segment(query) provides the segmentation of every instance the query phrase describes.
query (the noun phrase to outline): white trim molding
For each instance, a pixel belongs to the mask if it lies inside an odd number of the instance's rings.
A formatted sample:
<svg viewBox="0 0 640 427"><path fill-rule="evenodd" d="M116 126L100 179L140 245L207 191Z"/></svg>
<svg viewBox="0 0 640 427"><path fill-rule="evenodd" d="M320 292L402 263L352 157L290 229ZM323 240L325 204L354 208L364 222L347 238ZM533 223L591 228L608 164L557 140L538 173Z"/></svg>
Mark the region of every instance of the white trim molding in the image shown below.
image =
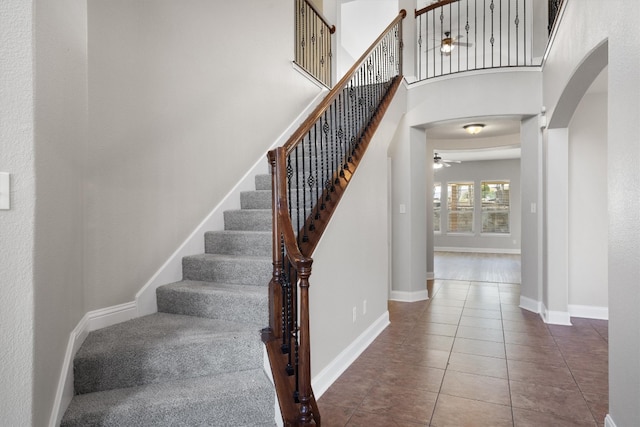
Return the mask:
<svg viewBox="0 0 640 427"><path fill-rule="evenodd" d="M520 255L522 250L518 249L513 249L503 248L505 249L497 248L483 248L461 247L435 247L434 250L436 252L448 252L471 253L478 253L501 254L513 254Z"/></svg>
<svg viewBox="0 0 640 427"><path fill-rule="evenodd" d="M519 307L534 313L539 314L542 312L542 302L527 297L521 296L520 297L520 303Z"/></svg>
<svg viewBox="0 0 640 427"><path fill-rule="evenodd" d="M559 325L572 326L570 319L570 313L567 311L556 311L548 310L544 304L542 304L541 316L544 322L548 324Z"/></svg>
<svg viewBox="0 0 640 427"><path fill-rule="evenodd" d="M63 416L74 395L73 360L80 347L90 332L99 329L126 321L127 320L137 317L138 311L135 301L122 304L93 311L86 313L70 334L65 354L54 400L54 404L49 423L49 427L56 427L60 425Z"/></svg>
<svg viewBox="0 0 640 427"><path fill-rule="evenodd" d="M427 272L427 280L435 280L435 277L434 272Z"/></svg>
<svg viewBox="0 0 640 427"><path fill-rule="evenodd" d="M617 427L610 414L607 414L605 418L605 427Z"/></svg>
<svg viewBox="0 0 640 427"><path fill-rule="evenodd" d="M567 306L571 317L587 318L592 319L608 320L609 318L608 307L591 306L577 305L571 305Z"/></svg>
<svg viewBox="0 0 640 427"><path fill-rule="evenodd" d="M428 300L429 298L427 289L417 291L391 291L389 299L394 301L405 302L414 302Z"/></svg>
<svg viewBox="0 0 640 427"><path fill-rule="evenodd" d="M312 387L317 400L322 396L322 395L339 377L359 356L377 337L390 323L388 310L370 326L346 348L312 379Z"/></svg>

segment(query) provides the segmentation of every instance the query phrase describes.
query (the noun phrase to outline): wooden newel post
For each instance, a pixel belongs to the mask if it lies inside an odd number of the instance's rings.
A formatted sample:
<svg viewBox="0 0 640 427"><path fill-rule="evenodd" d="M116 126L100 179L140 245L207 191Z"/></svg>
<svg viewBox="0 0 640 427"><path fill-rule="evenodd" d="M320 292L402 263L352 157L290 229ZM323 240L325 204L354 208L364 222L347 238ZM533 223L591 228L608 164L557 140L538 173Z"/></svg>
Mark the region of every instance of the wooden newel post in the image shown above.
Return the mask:
<svg viewBox="0 0 640 427"><path fill-rule="evenodd" d="M276 150L272 150L267 155L270 166L272 186L272 222L273 226L272 239L273 269L272 277L269 286L269 332L272 338L282 338L282 323L281 319L282 309L282 295L281 278L283 267L280 227L278 219L278 203L279 193L277 160L276 155Z"/></svg>
<svg viewBox="0 0 640 427"><path fill-rule="evenodd" d="M310 348L309 313L309 278L311 271L312 259L307 258L299 262L298 269L300 295L299 354L299 392L300 412L299 421L301 426L311 425L313 418L311 402L311 371Z"/></svg>

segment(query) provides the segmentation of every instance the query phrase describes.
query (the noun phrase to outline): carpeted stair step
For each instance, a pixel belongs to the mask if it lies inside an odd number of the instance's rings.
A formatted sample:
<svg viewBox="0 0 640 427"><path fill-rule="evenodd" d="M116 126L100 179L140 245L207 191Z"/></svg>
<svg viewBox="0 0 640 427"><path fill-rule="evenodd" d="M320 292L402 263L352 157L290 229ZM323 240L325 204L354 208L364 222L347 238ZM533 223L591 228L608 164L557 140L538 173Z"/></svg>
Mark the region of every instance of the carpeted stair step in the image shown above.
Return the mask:
<svg viewBox="0 0 640 427"><path fill-rule="evenodd" d="M246 210L257 209L267 209L271 210L272 202L271 197L271 191L250 191L241 193L241 208ZM301 206L305 205L309 208L315 203L322 194L323 188L313 188L313 194L311 194L308 187L299 192L293 191L292 197L289 202L294 206ZM298 197L300 200L299 205L297 201Z"/></svg>
<svg viewBox="0 0 640 427"><path fill-rule="evenodd" d="M266 286L271 278L273 267L271 257L234 256L228 255L206 254L200 254L196 255L184 257L182 261L183 269L183 280L188 280L227 283L233 284L256 285Z"/></svg>
<svg viewBox="0 0 640 427"><path fill-rule="evenodd" d="M213 231L205 233L205 253L233 255L257 256L272 257L272 235L271 231L253 231L231 230L225 230L223 231Z"/></svg>
<svg viewBox="0 0 640 427"><path fill-rule="evenodd" d="M271 175L269 174L260 174L255 176L255 189L258 190L271 190L272 186L271 179Z"/></svg>
<svg viewBox="0 0 640 427"><path fill-rule="evenodd" d="M245 191L240 193L241 201L241 209L272 209L272 194L271 190L257 190L255 191Z"/></svg>
<svg viewBox="0 0 640 427"><path fill-rule="evenodd" d="M250 323L256 325L256 330L268 325L268 288L264 286L238 285L195 281L181 281L159 287L156 291L158 308L158 312L195 316L228 321Z"/></svg>
<svg viewBox="0 0 640 427"><path fill-rule="evenodd" d="M125 426L148 427L183 426L274 426L274 391L262 368L175 381L80 395L74 397L61 423L61 427L121 427Z"/></svg>
<svg viewBox="0 0 640 427"><path fill-rule="evenodd" d="M77 353L74 362L74 379L75 393L80 394L211 375L226 372L261 368L263 363L262 345L258 326L204 318L163 313L156 313L91 332Z"/></svg>
<svg viewBox="0 0 640 427"><path fill-rule="evenodd" d="M259 231L272 231L272 212L270 208L268 209L250 209L230 210L223 212L224 218L225 230L236 230Z"/></svg>

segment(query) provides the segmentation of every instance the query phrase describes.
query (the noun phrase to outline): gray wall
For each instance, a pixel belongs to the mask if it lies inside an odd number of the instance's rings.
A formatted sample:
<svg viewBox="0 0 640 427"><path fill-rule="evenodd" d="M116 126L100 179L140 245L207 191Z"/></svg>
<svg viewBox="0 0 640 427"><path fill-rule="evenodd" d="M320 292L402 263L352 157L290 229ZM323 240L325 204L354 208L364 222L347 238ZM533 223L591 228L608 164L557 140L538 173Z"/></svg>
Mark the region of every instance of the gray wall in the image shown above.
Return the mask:
<svg viewBox="0 0 640 427"><path fill-rule="evenodd" d="M460 250L471 250L476 249L485 251L508 252L519 252L521 243L521 215L520 162L518 158L508 160L466 161L459 164L454 164L448 168L434 169L434 183L440 182L442 187L441 233L434 233L435 249L444 248L454 248ZM505 235L481 234L482 219L480 214L481 200L480 182L493 180L510 180L510 233ZM446 202L447 196L447 183L456 181L469 182L474 182L474 231L472 235L462 234L447 234L447 227Z"/></svg>
<svg viewBox="0 0 640 427"><path fill-rule="evenodd" d="M640 3L636 0L619 0L614 3L602 0L566 1L566 10L544 69L544 100L549 117L554 115L557 108L559 117L571 117L578 102L568 109L566 100L581 99L593 77L593 73L586 72L587 80L580 86L580 76L574 76L574 72L602 42L608 41L608 50L605 60L608 64L608 121L607 125L608 207L609 365L609 412L615 425L622 427L639 425L640 419L640 319L640 221L640 140L637 129L640 118L640 81L637 71L640 67L640 38L627 36L636 31L640 12Z"/></svg>
<svg viewBox="0 0 640 427"><path fill-rule="evenodd" d="M0 294L0 379L0 412L3 424L15 426L32 426L33 393L34 287L34 270L33 263L35 206L34 121L33 57L34 53L33 28L32 18L35 6L32 2L9 0L0 3L0 171L11 173L11 210L0 211Z"/></svg>
<svg viewBox="0 0 640 427"><path fill-rule="evenodd" d="M264 156L267 149L320 90L291 66L294 50L293 11L290 3L273 0L244 0L240 2L214 2L202 0L175 1L88 0L89 96L89 147L87 152L85 265L86 309L92 310L132 301L136 293L256 161Z"/></svg>

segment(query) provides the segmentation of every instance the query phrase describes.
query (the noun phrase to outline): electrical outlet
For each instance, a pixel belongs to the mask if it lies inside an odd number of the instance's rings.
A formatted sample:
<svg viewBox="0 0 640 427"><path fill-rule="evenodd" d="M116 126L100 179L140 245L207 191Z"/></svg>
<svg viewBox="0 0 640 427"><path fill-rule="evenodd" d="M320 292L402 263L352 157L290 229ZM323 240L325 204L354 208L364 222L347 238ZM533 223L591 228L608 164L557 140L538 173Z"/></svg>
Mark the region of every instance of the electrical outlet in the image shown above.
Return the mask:
<svg viewBox="0 0 640 427"><path fill-rule="evenodd" d="M366 314L367 308L367 302L365 299L363 302L363 306L362 313L363 315Z"/></svg>
<svg viewBox="0 0 640 427"><path fill-rule="evenodd" d="M355 307L353 307L353 323L357 322L356 321L357 313L357 308Z"/></svg>

